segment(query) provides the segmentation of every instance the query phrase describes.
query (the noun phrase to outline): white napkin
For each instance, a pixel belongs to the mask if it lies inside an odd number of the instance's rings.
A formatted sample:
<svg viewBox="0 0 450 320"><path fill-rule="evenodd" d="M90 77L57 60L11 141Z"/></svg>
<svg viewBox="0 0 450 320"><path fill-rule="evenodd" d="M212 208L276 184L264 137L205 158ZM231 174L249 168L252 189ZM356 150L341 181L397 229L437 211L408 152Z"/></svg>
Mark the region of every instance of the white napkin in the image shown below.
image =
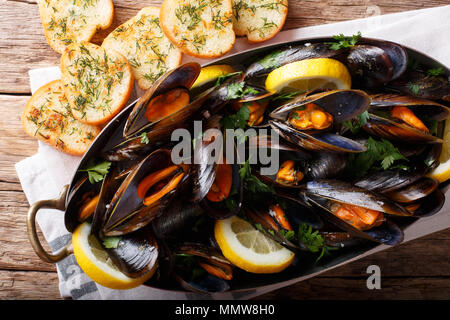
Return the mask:
<svg viewBox="0 0 450 320"><path fill-rule="evenodd" d="M249 45L245 38L238 39L229 55L262 46L307 38L340 34L351 35L361 31L363 36L391 40L418 50L427 54L450 67L450 5L442 7L378 16L350 21L283 31L270 41L257 45ZM246 292L207 295L187 294L179 292L169 293L165 291L142 286L135 289L123 291L105 288L91 281L81 270L72 255L57 264L61 297L77 299L235 299L250 298L281 287L295 283L298 279ZM65 184L69 184L81 158L66 155L39 141L39 148L37 154L23 160L15 165L24 192L30 204L43 199L55 198ZM64 225L63 213L55 210L40 210L37 221L54 253L72 239ZM450 227L450 205L447 201L443 210L435 216L422 219L404 232L406 241ZM60 71L58 67L29 70L32 93L41 86L60 77ZM184 55L183 63L189 61L207 62L211 61L197 59ZM386 246L381 246L365 254L368 255L386 248ZM372 12L380 12L379 7L371 6ZM307 280L312 275L301 278Z"/></svg>

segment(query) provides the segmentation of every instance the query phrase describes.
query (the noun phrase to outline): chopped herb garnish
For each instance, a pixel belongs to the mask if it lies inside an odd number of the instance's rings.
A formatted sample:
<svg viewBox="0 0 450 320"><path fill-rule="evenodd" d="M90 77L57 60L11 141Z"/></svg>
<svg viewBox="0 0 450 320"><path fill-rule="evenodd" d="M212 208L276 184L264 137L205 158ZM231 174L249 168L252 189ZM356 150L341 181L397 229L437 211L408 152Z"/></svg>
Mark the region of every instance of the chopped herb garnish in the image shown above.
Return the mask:
<svg viewBox="0 0 450 320"><path fill-rule="evenodd" d="M146 144L150 143L149 142L149 140L148 136L146 132L144 132L140 135L141 139L141 143Z"/></svg>
<svg viewBox="0 0 450 320"><path fill-rule="evenodd" d="M318 230L313 232L312 227L302 223L299 227L297 236L300 242L310 251L314 253L320 252L320 256L316 259L316 263L325 255L329 255L331 250L337 250L338 248L327 246L323 237L320 235Z"/></svg>
<svg viewBox="0 0 450 320"><path fill-rule="evenodd" d="M250 115L250 111L247 105L245 103L237 112L236 114L232 115L225 116L222 120L222 124L225 130L226 129L244 129L246 126Z"/></svg>
<svg viewBox="0 0 450 320"><path fill-rule="evenodd" d="M227 96L227 100L231 100L240 98L248 94L257 94L258 92L257 90L251 87L249 87L245 86L245 82L240 82L231 83L228 87Z"/></svg>
<svg viewBox="0 0 450 320"><path fill-rule="evenodd" d="M377 141L370 136L366 143L367 151L361 153L355 154L350 155L348 159L349 162L347 166L356 176L360 177L365 175L377 162L381 162L381 167L385 170L389 169L393 165L395 161L402 160L409 161L400 152L391 142L385 139L381 139L381 141Z"/></svg>
<svg viewBox="0 0 450 320"><path fill-rule="evenodd" d="M102 238L102 242L104 247L109 249L116 248L118 247L121 237L119 236L108 236L110 237L106 237Z"/></svg>
<svg viewBox="0 0 450 320"><path fill-rule="evenodd" d="M111 165L111 162L107 161L105 161L95 164L93 159L91 159L87 164L85 168L80 170L79 171L88 173L88 177L91 184L93 184L103 180L105 175L107 174Z"/></svg>
<svg viewBox="0 0 450 320"><path fill-rule="evenodd" d="M354 119L346 121L345 121L341 124L349 129L350 129L353 134L357 133L367 122L370 116L369 115L368 111L367 110L357 116L357 119Z"/></svg>
<svg viewBox="0 0 450 320"><path fill-rule="evenodd" d="M260 181L257 177L253 175L251 171L251 167L248 159L242 166L239 171L239 173L241 177L244 182L244 188L248 191L252 193L275 193L273 187L267 185Z"/></svg>
<svg viewBox="0 0 450 320"><path fill-rule="evenodd" d="M337 35L333 36L333 39L337 41L329 43L331 45L331 49L336 50L348 48L350 48L356 45L356 43L360 40L361 36L361 32L359 32L355 35L350 36L352 37L347 37L342 34Z"/></svg>
<svg viewBox="0 0 450 320"><path fill-rule="evenodd" d="M302 91L297 91L293 92L283 93L276 96L272 99L272 101L283 100L289 100L302 93L304 92Z"/></svg>
<svg viewBox="0 0 450 320"><path fill-rule="evenodd" d="M435 68L429 69L427 70L427 74L430 76L436 76L443 75L444 73L444 71L442 67L438 67L440 68Z"/></svg>
<svg viewBox="0 0 450 320"><path fill-rule="evenodd" d="M232 76L237 75L242 73L242 71L237 71L239 72L234 72L222 75L217 78L215 86L219 86L220 85L227 79Z"/></svg>
<svg viewBox="0 0 450 320"><path fill-rule="evenodd" d="M418 95L420 90L420 86L417 84L416 84L409 82L407 85L408 88L414 95Z"/></svg>

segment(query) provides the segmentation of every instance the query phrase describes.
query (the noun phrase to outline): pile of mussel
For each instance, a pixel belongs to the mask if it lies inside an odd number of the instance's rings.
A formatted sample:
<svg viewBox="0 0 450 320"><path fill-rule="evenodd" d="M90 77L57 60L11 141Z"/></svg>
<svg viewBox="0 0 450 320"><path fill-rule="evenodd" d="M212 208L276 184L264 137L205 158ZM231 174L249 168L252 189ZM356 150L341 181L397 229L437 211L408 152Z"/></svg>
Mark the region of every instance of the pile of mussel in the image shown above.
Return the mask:
<svg viewBox="0 0 450 320"><path fill-rule="evenodd" d="M67 228L72 231L85 220L92 219L92 233L99 238L120 236L118 248L105 248L111 259L123 273L130 277L140 277L158 264L157 272L149 282L154 286L172 288L178 285L187 290L199 292L218 292L229 290L235 267L222 255L213 237L214 220L238 215L258 226L271 238L296 253L309 251L296 237L286 238L286 232L297 230L299 225L305 224L320 232L329 247L352 247L366 241L396 246L403 241L402 223L437 213L444 203L444 196L437 182L426 175L439 164L444 123L449 115L450 88L447 69L442 76L430 76L424 71L408 69L408 55L404 47L391 42L361 39L355 46L334 51L328 42L309 43L277 49L246 66L240 73L234 73L220 83L214 82L191 89L201 70L197 63L187 63L165 74L137 102L131 110L125 110L127 121L114 121L104 130L109 130L108 138L94 143L95 155L91 157L93 162L110 161L109 170L101 182L91 184L84 171L78 173L76 183L70 191L66 217ZM253 178L268 187L266 191L249 189L242 171L243 163L210 163L209 150L217 137L204 136L197 140L191 154L184 155L187 159L196 156L200 161L175 164L171 156L174 145L170 136L175 129L182 128L192 132L194 121L202 121L203 127L224 130L223 119L237 112L244 105L249 108L248 127L273 129L279 136L279 142L271 141L270 136L252 136L244 142L247 148L265 148L271 152L279 152L280 166L275 175L262 175L258 164L251 164ZM333 58L342 61L351 73L354 89L304 92L283 100L280 93L267 92L261 84L271 70L291 62L319 57ZM349 158L368 152L368 139L388 140L401 154L401 164L384 169L373 165L364 175L349 168ZM352 132L344 124L355 119L366 113L366 119L358 132ZM192 269L202 269L196 276L192 276Z"/></svg>

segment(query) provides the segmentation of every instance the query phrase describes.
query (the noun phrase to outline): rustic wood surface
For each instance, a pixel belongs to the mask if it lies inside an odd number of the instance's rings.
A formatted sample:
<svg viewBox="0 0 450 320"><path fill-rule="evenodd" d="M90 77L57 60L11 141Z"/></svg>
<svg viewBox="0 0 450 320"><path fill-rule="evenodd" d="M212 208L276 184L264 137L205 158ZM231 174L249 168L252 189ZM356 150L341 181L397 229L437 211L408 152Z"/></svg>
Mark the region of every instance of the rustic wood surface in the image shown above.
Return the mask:
<svg viewBox="0 0 450 320"><path fill-rule="evenodd" d="M48 46L42 31L36 1L28 0L0 1L0 95L0 299L59 299L58 281L54 265L42 262L33 252L26 235L25 215L29 206L23 192L14 168L15 163L35 153L37 149L36 141L26 136L21 127L20 114L30 94L28 69L57 65L60 56ZM259 298L266 299L450 299L450 261L447 256L450 246L450 228L362 259L298 284L266 294ZM374 13L383 14L446 5L450 4L450 0L329 0L325 1L313 0L291 1L289 3L289 13L284 29L321 24L366 17ZM114 28L132 16L141 8L148 5L159 5L161 1L137 0L116 0L114 22L110 29L100 32L93 40L98 43ZM379 265L382 272L381 290L368 290L366 286L366 268L373 263Z"/></svg>

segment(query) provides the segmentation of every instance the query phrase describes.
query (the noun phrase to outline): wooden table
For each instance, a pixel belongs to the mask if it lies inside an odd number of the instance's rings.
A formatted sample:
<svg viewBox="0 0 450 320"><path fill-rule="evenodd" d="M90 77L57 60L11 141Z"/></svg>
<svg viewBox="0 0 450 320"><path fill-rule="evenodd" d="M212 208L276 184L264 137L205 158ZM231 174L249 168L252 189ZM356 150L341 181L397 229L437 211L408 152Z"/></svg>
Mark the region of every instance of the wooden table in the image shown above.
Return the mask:
<svg viewBox="0 0 450 320"><path fill-rule="evenodd" d="M59 64L59 55L50 48L45 40L35 0L0 1L0 85L0 299L60 299L55 266L41 261L33 251L27 239L25 220L28 205L14 168L13 164L37 152L37 142L24 134L20 121L20 114L30 95L28 70L39 67L53 66ZM450 228L360 260L306 281L265 295L260 298L304 299L450 299L450 293ZM395 1L379 0L304 0L298 1L290 0L288 17L284 29L321 24L366 17L374 14L383 14L446 5L450 4L450 0L399 0ZM159 5L161 1L139 0L116 0L115 5L115 17L111 28L96 35L93 41L98 43L113 29L134 15L141 8L148 5ZM372 264L380 265L382 273L382 290L368 290L366 286L366 268Z"/></svg>

